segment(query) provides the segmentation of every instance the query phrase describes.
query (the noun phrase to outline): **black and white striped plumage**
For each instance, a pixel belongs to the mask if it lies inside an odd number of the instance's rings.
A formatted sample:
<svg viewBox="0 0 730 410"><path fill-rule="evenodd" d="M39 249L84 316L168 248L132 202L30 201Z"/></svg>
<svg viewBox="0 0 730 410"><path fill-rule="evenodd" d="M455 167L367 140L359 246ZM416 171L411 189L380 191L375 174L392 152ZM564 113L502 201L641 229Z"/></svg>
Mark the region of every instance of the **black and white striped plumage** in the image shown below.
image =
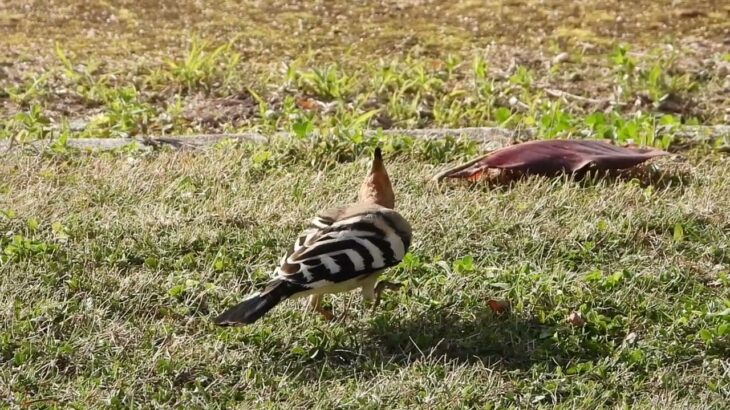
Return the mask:
<svg viewBox="0 0 730 410"><path fill-rule="evenodd" d="M363 298L370 300L376 299L376 284L379 274L385 269L399 263L407 252L411 242L411 227L401 215L392 209L394 201L389 179L382 163L380 151L376 150L373 168L361 187L358 203L321 212L311 222L310 227L303 232L283 258L263 290L252 295L236 306L228 310L215 319L217 325L235 325L252 323L285 299L311 296L317 307L322 294L343 292L362 287Z"/></svg>
<svg viewBox="0 0 730 410"><path fill-rule="evenodd" d="M357 205L352 207L338 208L319 214L312 222L312 227L301 234L290 251L285 255L276 271L279 277L309 289L315 289L328 286L390 267L399 263L407 252L411 239L410 226L397 212L377 205Z"/></svg>
<svg viewBox="0 0 730 410"><path fill-rule="evenodd" d="M362 286L364 298L372 300L376 279L383 270L399 263L407 252L411 241L411 229L407 221L396 211L374 204L365 205L358 204L351 206L332 209L317 215L312 221L311 226L300 235L274 272L274 279L269 282L264 290L253 295L237 306L220 315L216 320L216 324L225 325L252 323L284 299L348 291Z"/></svg>

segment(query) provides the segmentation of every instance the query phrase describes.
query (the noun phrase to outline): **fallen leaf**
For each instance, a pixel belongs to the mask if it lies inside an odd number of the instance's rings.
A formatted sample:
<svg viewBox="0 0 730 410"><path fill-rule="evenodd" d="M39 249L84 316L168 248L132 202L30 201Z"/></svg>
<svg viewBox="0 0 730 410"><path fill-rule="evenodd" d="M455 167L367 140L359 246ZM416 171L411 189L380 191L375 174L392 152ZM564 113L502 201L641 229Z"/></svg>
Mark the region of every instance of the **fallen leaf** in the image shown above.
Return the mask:
<svg viewBox="0 0 730 410"><path fill-rule="evenodd" d="M679 10L675 12L676 15L681 18L691 18L704 17L707 15L704 11L692 9L682 9L684 10Z"/></svg>
<svg viewBox="0 0 730 410"><path fill-rule="evenodd" d="M612 170L630 168L658 156L667 155L667 152L655 149L619 147L599 140L546 140L544 141L531 141L502 148L471 162L440 174L437 178L464 178L473 179L493 169L515 172L521 174L533 174L551 176L564 172L571 173L577 173L589 170Z"/></svg>
<svg viewBox="0 0 730 410"><path fill-rule="evenodd" d="M570 60L570 55L566 52L562 52L555 56L552 60L552 64L556 65Z"/></svg>
<svg viewBox="0 0 730 410"><path fill-rule="evenodd" d="M433 59L429 61L428 62L429 68L436 70L441 69L443 66L443 62L439 60Z"/></svg>
<svg viewBox="0 0 730 410"><path fill-rule="evenodd" d="M634 344L638 336L635 332L630 332L624 339L624 344L629 345L630 345Z"/></svg>
<svg viewBox="0 0 730 410"><path fill-rule="evenodd" d="M322 103L312 98L306 97L297 97L295 101L296 105L301 109L306 110L320 110L322 107Z"/></svg>
<svg viewBox="0 0 730 410"><path fill-rule="evenodd" d="M567 319L568 323L573 326L577 327L581 327L585 325L586 321L585 320L582 316L580 312L572 311L569 315Z"/></svg>
<svg viewBox="0 0 730 410"><path fill-rule="evenodd" d="M500 316L504 314L509 313L510 309L511 309L509 301L505 300L495 299L490 299L487 303L489 307L495 314Z"/></svg>

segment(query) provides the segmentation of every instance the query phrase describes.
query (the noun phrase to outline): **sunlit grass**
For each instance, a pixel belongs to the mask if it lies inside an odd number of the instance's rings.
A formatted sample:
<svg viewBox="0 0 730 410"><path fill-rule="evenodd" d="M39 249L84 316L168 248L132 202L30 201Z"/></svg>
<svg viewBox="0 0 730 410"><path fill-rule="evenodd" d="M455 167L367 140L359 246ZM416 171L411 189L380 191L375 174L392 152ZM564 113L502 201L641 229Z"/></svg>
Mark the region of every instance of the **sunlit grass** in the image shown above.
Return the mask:
<svg viewBox="0 0 730 410"><path fill-rule="evenodd" d="M195 39L180 58L171 58L163 65L138 69L133 72L105 72L98 63L73 61L61 47L56 50L59 66L47 69L10 88L9 97L22 110L0 122L0 136L26 140L47 138L67 132L70 137L118 137L141 135L188 134L220 131L237 132L254 130L266 133L289 131L300 137L316 132L323 134L339 134L350 128L409 128L483 126L500 126L512 128L535 128L540 138L572 137L590 135L623 143L629 142L666 148L672 143L672 128L679 125L704 123L692 113L662 113L666 99L687 103L700 83L669 73L673 59L651 57L641 60L631 57L625 45L615 49L606 61L617 75L610 78L619 92L587 105L580 100L556 98L538 85L533 70L518 65L509 77L491 69L488 62L478 56L469 62L453 55L441 60L414 59L366 62L355 70L332 64L319 67L290 63L265 77L250 77L239 53L231 49L231 43L215 47ZM648 105L635 105L634 100L645 98ZM62 96L49 90L64 89Z"/></svg>
<svg viewBox="0 0 730 410"><path fill-rule="evenodd" d="M457 138L430 140L365 133L373 129L493 126L535 130L535 138L601 138L663 148L680 148L674 137L677 126L728 123L726 28L729 8L715 1L669 5L654 1L549 2L542 1L314 2L151 2L56 1L51 8L22 0L4 4L0 17L0 138L15 143L54 139L48 148L5 153L0 165L0 402L14 408L129 407L242 408L725 408L729 392L728 362L730 329L729 168L727 158L704 146L683 152L685 177L654 185L632 178L575 180L531 178L498 188L453 181L437 186L427 182L438 170L484 153L475 142ZM354 292L328 299L338 314L350 303L348 319L328 324L287 302L255 325L240 329L217 329L210 319L267 279L273 266L316 210L351 201L376 144L382 146L397 193L397 207L414 226L414 245L404 261L386 275L406 285L404 291L388 294L377 312L369 315ZM198 152L138 151L132 146L92 155L68 147L68 138L110 138L250 131L290 135L257 145L223 142ZM672 176L682 159L662 158L656 168ZM489 300L508 303L511 312L499 316L489 308Z"/></svg>
<svg viewBox="0 0 730 410"><path fill-rule="evenodd" d="M203 153L116 153L85 155L62 151L43 156L11 155L0 166L0 274L0 324L0 390L11 403L46 401L49 406L160 406L226 407L240 405L303 407L362 406L474 406L489 402L499 406L630 407L721 407L727 395L728 313L730 302L728 271L728 165L724 158L691 156L692 177L681 184L651 188L627 179L574 182L567 179L530 179L499 189L452 182L438 187L426 183L437 167L474 155L472 144L463 142L429 144L404 140L398 148L387 147L387 160L397 193L397 208L413 223L415 241L408 258L387 277L407 284L403 292L389 294L377 313L369 315L354 292L329 299L338 314L350 302L349 319L331 324L304 312L298 303L285 303L255 325L240 329L215 329L210 318L267 279L268 273L310 216L319 209L352 200L376 140L328 146L324 140L304 151L293 142L238 147L225 144ZM487 305L489 299L509 300L512 313L497 317ZM575 311L586 323L577 327L567 319Z"/></svg>

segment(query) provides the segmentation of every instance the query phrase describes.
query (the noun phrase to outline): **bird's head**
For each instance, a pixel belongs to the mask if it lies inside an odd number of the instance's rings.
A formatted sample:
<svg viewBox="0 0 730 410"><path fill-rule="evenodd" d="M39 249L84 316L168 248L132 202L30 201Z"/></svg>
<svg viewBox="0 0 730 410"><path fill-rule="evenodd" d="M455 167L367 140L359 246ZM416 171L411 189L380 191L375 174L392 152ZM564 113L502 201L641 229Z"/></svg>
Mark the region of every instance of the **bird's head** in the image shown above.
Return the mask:
<svg viewBox="0 0 730 410"><path fill-rule="evenodd" d="M358 197L358 202L368 204L377 204L390 209L394 209L395 200L395 196L386 170L383 161L381 149L376 147L370 171L361 185Z"/></svg>

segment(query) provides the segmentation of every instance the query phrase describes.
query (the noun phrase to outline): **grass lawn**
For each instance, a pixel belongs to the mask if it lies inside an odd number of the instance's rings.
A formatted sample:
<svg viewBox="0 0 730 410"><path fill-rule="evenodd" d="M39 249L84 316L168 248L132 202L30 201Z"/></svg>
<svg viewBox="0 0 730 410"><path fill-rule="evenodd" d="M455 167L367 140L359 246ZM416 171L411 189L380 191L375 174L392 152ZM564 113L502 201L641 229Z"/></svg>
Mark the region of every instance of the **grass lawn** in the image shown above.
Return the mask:
<svg viewBox="0 0 730 410"><path fill-rule="evenodd" d="M692 180L681 186L644 187L632 180L582 181L531 179L507 188L484 188L451 183L437 188L424 183L434 170L434 157L409 151L388 159L401 211L412 223L416 238L409 258L387 275L407 285L403 292L389 294L377 314L366 314L355 292L329 299L339 314L350 301L349 319L334 324L305 313L295 301L285 303L256 325L236 330L214 328L211 318L265 279L282 252L318 209L352 200L368 158L324 169L312 167L306 155L280 165L286 151L227 147L202 154L178 153L79 155L45 157L13 156L3 161L2 256L0 299L4 332L0 340L2 391L11 404L43 399L42 405L115 405L150 404L212 406L241 405L379 407L384 405L446 407L453 404L552 405L587 407L624 404L654 406L720 408L728 396L728 350L730 178L727 159L691 158ZM490 299L509 300L513 312L497 318L487 306ZM586 323L578 327L566 320L572 312L579 312ZM444 150L456 156L463 145ZM271 154L269 163L254 160Z"/></svg>
<svg viewBox="0 0 730 410"><path fill-rule="evenodd" d="M730 54L726 43L730 24L730 6L711 1L679 3L666 1L638 0L626 8L621 1L586 1L568 5L562 1L456 1L362 2L356 6L344 1L304 4L280 2L223 2L214 7L191 1L56 1L47 8L28 0L19 0L0 7L0 47L8 51L0 56L0 138L23 140L64 136L77 138L248 131L339 132L357 127L404 128L490 126L538 128L543 137L565 136L588 130L597 136L654 144L657 126L688 124L720 124L730 122Z"/></svg>
<svg viewBox="0 0 730 410"><path fill-rule="evenodd" d="M707 144L684 151L673 139L673 126L723 124L730 120L730 55L727 49L730 8L722 2L602 1L376 2L348 3L222 2L213 9L199 2L93 1L12 2L0 7L0 110L0 138L27 140L252 131L290 131L295 138L264 145L221 144L200 152L122 150L93 154L76 152L59 143L41 153L4 153L0 165L0 408L176 407L207 408L454 408L551 407L727 408L730 386L730 160ZM408 257L385 276L407 286L387 295L376 313L365 311L357 292L328 298L336 314L349 306L347 318L330 323L306 312L295 302L286 302L252 327L217 329L210 319L267 279L276 262L316 210L353 200L375 143L382 143L397 196L397 208L413 225L414 242ZM652 184L629 178L586 180L531 178L502 187L451 181L437 186L426 182L438 170L482 153L482 147L459 139L425 142L406 138L362 137L365 128L416 128L463 126L531 127L543 138L570 137L578 134L679 150L682 156L652 161L666 173L686 176ZM489 306L492 300L509 302L510 310L498 316Z"/></svg>

